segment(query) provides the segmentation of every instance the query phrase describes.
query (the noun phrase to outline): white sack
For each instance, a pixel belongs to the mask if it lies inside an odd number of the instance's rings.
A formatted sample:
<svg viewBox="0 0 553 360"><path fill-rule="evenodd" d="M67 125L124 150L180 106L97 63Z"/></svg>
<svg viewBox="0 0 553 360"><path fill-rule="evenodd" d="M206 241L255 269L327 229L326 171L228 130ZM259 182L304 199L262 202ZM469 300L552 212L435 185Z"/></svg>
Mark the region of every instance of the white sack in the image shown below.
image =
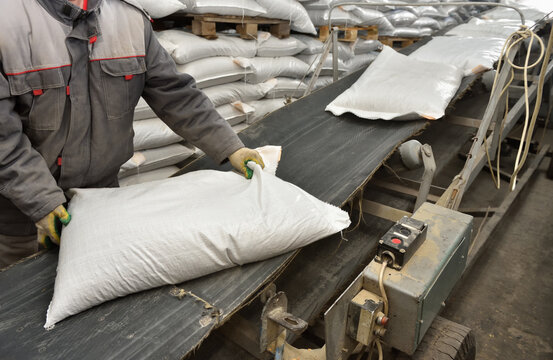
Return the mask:
<svg viewBox="0 0 553 360"><path fill-rule="evenodd" d="M167 40L158 38L159 39L157 39L161 46L166 50L168 54L172 56L173 52L177 49L177 46L173 43Z"/></svg>
<svg viewBox="0 0 553 360"><path fill-rule="evenodd" d="M119 180L119 184L121 187L126 186L140 184L157 180L166 179L168 178L180 170L177 166L169 166L158 169L134 175L129 176Z"/></svg>
<svg viewBox="0 0 553 360"><path fill-rule="evenodd" d="M252 73L251 65L247 59L243 59L242 61L235 61L235 59L230 57L213 57L199 60L183 65L177 65L177 71L191 75L196 80L196 86L200 89L232 82L244 79L246 75Z"/></svg>
<svg viewBox="0 0 553 360"><path fill-rule="evenodd" d="M359 24L363 21L358 18L351 12L345 11L340 8L336 8L336 9L332 11L332 25L339 25L354 26ZM315 26L328 26L329 10L308 10L308 13L312 21Z"/></svg>
<svg viewBox="0 0 553 360"><path fill-rule="evenodd" d="M302 5L308 10L326 10L330 8L337 1L327 0L311 0L307 1L304 1Z"/></svg>
<svg viewBox="0 0 553 360"><path fill-rule="evenodd" d="M154 112L142 97L141 97L136 107L135 108L134 113L133 120L137 121L138 120L149 119L157 116Z"/></svg>
<svg viewBox="0 0 553 360"><path fill-rule="evenodd" d="M259 83L275 77L280 77L301 78L310 72L309 66L302 61L294 57L288 56L284 57L258 57L250 59L237 58L238 63L250 63L253 71L252 73L246 75L246 81L252 83Z"/></svg>
<svg viewBox="0 0 553 360"><path fill-rule="evenodd" d="M358 39L354 44L354 54L357 55L365 54L370 52L383 50L382 49L383 45L380 41L376 40L364 40Z"/></svg>
<svg viewBox="0 0 553 360"><path fill-rule="evenodd" d="M428 27L421 27L423 28L419 28L419 35L420 37L431 36L434 32L434 30L432 28Z"/></svg>
<svg viewBox="0 0 553 360"><path fill-rule="evenodd" d="M398 28L394 28L392 32L385 31L380 34L380 35L384 36L403 37L408 37L406 38L415 37L420 37L421 35L421 30L417 28L407 27L396 27Z"/></svg>
<svg viewBox="0 0 553 360"><path fill-rule="evenodd" d="M442 18L446 16L443 12L440 11L437 7L431 6L419 6L415 7L411 6L406 6L404 7L399 7L399 9L410 11L418 17L423 17Z"/></svg>
<svg viewBox="0 0 553 360"><path fill-rule="evenodd" d="M227 84L219 85L203 89L206 96L210 99L214 106L219 106L237 101L247 102L263 98L267 93L277 82L269 82L257 84L251 84L240 81Z"/></svg>
<svg viewBox="0 0 553 360"><path fill-rule="evenodd" d="M449 16L442 19L438 20L443 30L443 28L446 28L455 25L459 24L457 20L452 17Z"/></svg>
<svg viewBox="0 0 553 360"><path fill-rule="evenodd" d="M338 55L339 59L345 61L349 60L353 58L355 54L353 49L354 47L354 43L344 42L340 42L340 40L337 44ZM333 48L331 45L331 48L330 53L333 53Z"/></svg>
<svg viewBox="0 0 553 360"><path fill-rule="evenodd" d="M377 25L379 31L386 29L391 30L393 26L388 18L381 12L372 8L359 7L355 6L351 11L358 19L360 19L359 25L366 26L373 25Z"/></svg>
<svg viewBox="0 0 553 360"><path fill-rule="evenodd" d="M317 38L311 36L298 34L295 34L290 37L293 37L299 40L304 43L307 47L300 53L303 54L309 55L314 54L321 54L323 51L324 44Z"/></svg>
<svg viewBox="0 0 553 360"><path fill-rule="evenodd" d="M247 120L249 116L253 115L255 109L251 108L246 104L238 101L231 104L228 104L216 107L216 111L232 126L238 124Z"/></svg>
<svg viewBox="0 0 553 360"><path fill-rule="evenodd" d="M489 20L473 19L467 23L458 25L446 33L446 35L465 36L499 38L506 39L520 28L520 21L512 20ZM529 20L526 25L533 26Z"/></svg>
<svg viewBox="0 0 553 360"><path fill-rule="evenodd" d="M261 16L269 18L281 19L290 21L291 30L304 33L316 34L316 30L306 10L300 3L295 0L281 0L277 1L273 0L256 0L259 4L265 8L267 12Z"/></svg>
<svg viewBox="0 0 553 360"><path fill-rule="evenodd" d="M360 117L368 119L415 119L421 117L432 119L441 118L450 101L455 94L461 82L463 75L462 70L451 65L420 61L398 53L386 45L383 50L377 58L354 84L327 106L326 110L338 116L346 112L350 112Z"/></svg>
<svg viewBox="0 0 553 360"><path fill-rule="evenodd" d="M187 12L199 14L214 14L223 15L246 16L256 16L265 14L267 11L254 0L179 0L187 6Z"/></svg>
<svg viewBox="0 0 553 360"><path fill-rule="evenodd" d="M466 37L446 36L441 37L435 37L429 42L412 53L410 57L423 61L430 61L453 65L464 70L464 74L468 75L472 73L478 73L493 68L493 64L498 60L505 41L500 38Z"/></svg>
<svg viewBox="0 0 553 360"><path fill-rule="evenodd" d="M167 284L177 284L231 267L265 259L286 253L341 231L350 225L348 214L337 207L324 203L294 185L262 170L258 164L249 163L254 172L250 181L235 172L203 170L164 180L119 188L89 189L73 189L68 211L72 214L72 222L63 229L53 298L48 309L45 328L49 328L65 318L112 299ZM264 158L268 168L277 168L269 159Z"/></svg>
<svg viewBox="0 0 553 360"><path fill-rule="evenodd" d="M357 55L353 58L352 59L345 62L345 66L347 67L348 71L349 72L353 72L362 68L370 64L378 57L379 53L377 52L373 52L369 53L360 55Z"/></svg>
<svg viewBox="0 0 553 360"><path fill-rule="evenodd" d="M482 19L496 19L494 20L505 19L516 20L520 21L520 17L518 13L514 10L509 8L500 8L498 7L482 15ZM543 18L547 13L543 12L538 9L535 9L523 7L519 7L526 19L537 21Z"/></svg>
<svg viewBox="0 0 553 360"><path fill-rule="evenodd" d="M291 56L300 53L308 46L295 37L289 36L288 38L280 39L269 34L271 33L259 31L257 37L257 57L268 57Z"/></svg>
<svg viewBox="0 0 553 360"><path fill-rule="evenodd" d="M307 88L307 84L299 79L286 78L284 77L276 78L277 84L267 93L266 98L271 99L288 97L293 98L297 98L302 97L305 92Z"/></svg>
<svg viewBox="0 0 553 360"><path fill-rule="evenodd" d="M428 27L434 30L440 30L441 26L439 21L433 18L429 17L419 17L412 25L411 23L411 27L422 28Z"/></svg>
<svg viewBox="0 0 553 360"><path fill-rule="evenodd" d="M158 33L159 38L171 42L177 46L171 55L177 64L185 64L195 60L216 56L232 56L253 57L256 55L257 49L255 41L241 39L239 36L230 36L219 34L217 39L211 40L180 30L166 30Z"/></svg>
<svg viewBox="0 0 553 360"><path fill-rule="evenodd" d="M402 10L395 10L390 12L386 13L386 17L394 27L403 27L410 26L413 22L417 20L417 16L410 11Z"/></svg>
<svg viewBox="0 0 553 360"><path fill-rule="evenodd" d="M168 145L182 141L183 139L169 128L160 118L152 118L133 122L134 137L133 142L134 151L156 148Z"/></svg>
<svg viewBox="0 0 553 360"><path fill-rule="evenodd" d="M273 99L263 99L256 101L249 102L248 104L255 109L254 115L248 118L248 124L251 124L265 117L270 113L279 109L286 106L286 99L282 98L277 98Z"/></svg>
<svg viewBox="0 0 553 360"><path fill-rule="evenodd" d="M317 79L313 88L313 91L316 90L320 89L329 85L333 83L333 76L319 76ZM309 84L311 80L311 78L305 80L306 83Z"/></svg>
<svg viewBox="0 0 553 360"><path fill-rule="evenodd" d="M526 10L531 9L542 13L547 14L553 11L553 3L549 0L502 0L499 2L506 4L524 8ZM513 9L510 11L514 13Z"/></svg>
<svg viewBox="0 0 553 360"><path fill-rule="evenodd" d="M321 58L322 54L316 55L300 55L295 56L299 59L303 61L310 66L310 72L313 72L316 68ZM324 62L321 70L320 75L324 76L333 74L333 54L328 54ZM340 59L338 59L338 72L343 73L348 71L348 69L344 62Z"/></svg>
<svg viewBox="0 0 553 360"><path fill-rule="evenodd" d="M185 10L186 6L178 0L136 0L153 19L164 17L174 13L180 10Z"/></svg>
<svg viewBox="0 0 553 360"><path fill-rule="evenodd" d="M194 147L177 144L172 144L167 146L135 152L135 153L131 159L121 166L118 176L120 179L125 177L143 172L147 172L164 167L176 164L187 159L195 153Z"/></svg>

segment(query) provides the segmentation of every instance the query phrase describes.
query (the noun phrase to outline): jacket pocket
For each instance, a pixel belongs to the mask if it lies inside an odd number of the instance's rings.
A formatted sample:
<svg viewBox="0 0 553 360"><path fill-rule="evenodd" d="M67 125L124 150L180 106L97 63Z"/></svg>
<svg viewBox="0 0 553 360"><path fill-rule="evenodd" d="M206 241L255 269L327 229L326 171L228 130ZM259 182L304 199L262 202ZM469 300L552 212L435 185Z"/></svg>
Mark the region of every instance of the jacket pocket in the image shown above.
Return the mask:
<svg viewBox="0 0 553 360"><path fill-rule="evenodd" d="M57 68L55 69L32 71L21 74L8 76L8 80L10 85L10 92L12 96L16 96L20 98L20 103L26 105L28 109L27 119L23 119L25 126L32 130L47 131L51 131L59 129L62 120L66 94L66 89L61 69Z"/></svg>
<svg viewBox="0 0 553 360"><path fill-rule="evenodd" d="M102 73L102 84L104 92L104 98L106 106L106 111L108 118L117 118L121 117L134 109L142 93L144 85L146 68L144 57L131 57L127 58L104 60L99 60Z"/></svg>

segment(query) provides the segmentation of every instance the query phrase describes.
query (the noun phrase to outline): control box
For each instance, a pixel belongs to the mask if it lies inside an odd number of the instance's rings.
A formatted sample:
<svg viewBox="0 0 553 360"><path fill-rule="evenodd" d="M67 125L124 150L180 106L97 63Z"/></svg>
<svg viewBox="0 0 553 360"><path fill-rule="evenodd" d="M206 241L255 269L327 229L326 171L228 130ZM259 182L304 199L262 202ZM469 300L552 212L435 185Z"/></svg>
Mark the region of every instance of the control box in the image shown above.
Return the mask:
<svg viewBox="0 0 553 360"><path fill-rule="evenodd" d="M381 263L385 260L388 261L388 266L400 271L404 265L410 259L426 238L428 226L425 222L404 216L379 240L375 261Z"/></svg>

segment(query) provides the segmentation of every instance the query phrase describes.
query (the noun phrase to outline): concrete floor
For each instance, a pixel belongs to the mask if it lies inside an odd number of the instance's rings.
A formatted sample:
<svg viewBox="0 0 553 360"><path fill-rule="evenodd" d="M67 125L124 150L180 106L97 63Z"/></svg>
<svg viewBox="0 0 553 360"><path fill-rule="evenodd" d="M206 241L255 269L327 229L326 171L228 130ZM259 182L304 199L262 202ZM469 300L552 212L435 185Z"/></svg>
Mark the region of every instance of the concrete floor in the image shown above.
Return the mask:
<svg viewBox="0 0 553 360"><path fill-rule="evenodd" d="M475 265L464 277L461 283L451 296L442 316L472 328L477 338L477 359L553 359L553 181L545 177L550 158L545 158L540 167L521 194L496 231L490 238L486 248ZM476 198L489 194L488 186L482 186L480 190L473 191L472 196ZM472 202L469 197L466 207Z"/></svg>

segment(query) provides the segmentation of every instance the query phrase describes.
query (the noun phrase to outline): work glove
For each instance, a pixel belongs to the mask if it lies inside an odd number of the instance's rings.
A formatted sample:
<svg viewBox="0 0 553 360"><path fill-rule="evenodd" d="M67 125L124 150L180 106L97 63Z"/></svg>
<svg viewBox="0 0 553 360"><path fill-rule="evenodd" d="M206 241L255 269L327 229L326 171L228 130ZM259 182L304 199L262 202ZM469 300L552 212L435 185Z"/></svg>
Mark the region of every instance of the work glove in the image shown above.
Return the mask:
<svg viewBox="0 0 553 360"><path fill-rule="evenodd" d="M62 224L67 226L72 218L63 205L60 205L47 215L35 224L37 229L37 241L45 248L51 248L55 244L59 246L60 242Z"/></svg>
<svg viewBox="0 0 553 360"><path fill-rule="evenodd" d="M255 150L247 148L241 148L229 156L229 160L233 167L240 172L243 173L246 178L250 180L253 175L253 171L245 165L250 161L252 161L258 164L263 168L265 167L264 163L260 154Z"/></svg>

